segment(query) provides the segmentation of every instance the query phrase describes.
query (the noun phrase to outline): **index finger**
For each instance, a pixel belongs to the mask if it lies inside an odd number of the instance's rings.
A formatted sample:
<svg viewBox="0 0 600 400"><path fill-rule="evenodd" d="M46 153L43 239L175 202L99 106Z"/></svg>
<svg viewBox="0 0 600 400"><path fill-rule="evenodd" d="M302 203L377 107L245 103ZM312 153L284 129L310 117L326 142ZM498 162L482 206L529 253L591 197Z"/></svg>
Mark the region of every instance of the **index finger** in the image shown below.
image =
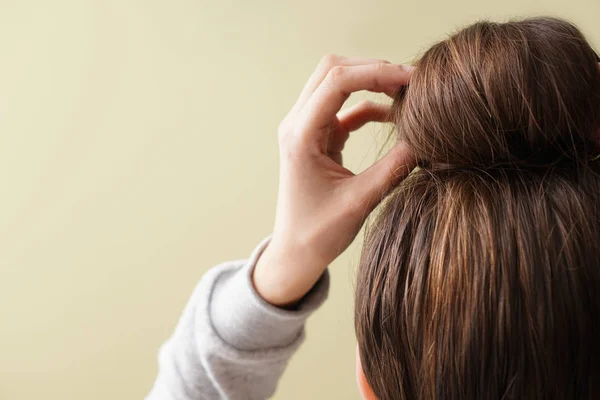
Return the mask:
<svg viewBox="0 0 600 400"><path fill-rule="evenodd" d="M389 64L389 61L377 59L338 56L334 54L330 54L323 57L305 85L296 103L296 106L303 107L312 94L325 78L331 69L337 66L345 66L371 64L385 63Z"/></svg>
<svg viewBox="0 0 600 400"><path fill-rule="evenodd" d="M316 133L329 125L351 93L363 90L374 92L383 92L391 96L400 87L407 84L412 73L413 67L391 64L380 63L354 66L337 66L332 69L311 96L304 107L305 123L306 132Z"/></svg>

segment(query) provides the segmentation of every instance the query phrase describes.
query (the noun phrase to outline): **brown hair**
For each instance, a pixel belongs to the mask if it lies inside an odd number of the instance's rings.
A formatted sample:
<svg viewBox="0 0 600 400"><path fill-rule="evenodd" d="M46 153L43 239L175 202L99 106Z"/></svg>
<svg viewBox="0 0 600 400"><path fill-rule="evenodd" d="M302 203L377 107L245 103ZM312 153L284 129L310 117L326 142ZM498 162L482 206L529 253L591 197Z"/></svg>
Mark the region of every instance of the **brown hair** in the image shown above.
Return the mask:
<svg viewBox="0 0 600 400"><path fill-rule="evenodd" d="M600 126L600 78L598 56L574 24L555 18L532 18L504 23L477 22L428 49L417 63L409 86L399 92L394 103L398 136L410 144L420 166L386 198L373 224L368 227L357 280L355 326L363 371L378 399L529 399L600 398L600 163L594 137Z"/></svg>

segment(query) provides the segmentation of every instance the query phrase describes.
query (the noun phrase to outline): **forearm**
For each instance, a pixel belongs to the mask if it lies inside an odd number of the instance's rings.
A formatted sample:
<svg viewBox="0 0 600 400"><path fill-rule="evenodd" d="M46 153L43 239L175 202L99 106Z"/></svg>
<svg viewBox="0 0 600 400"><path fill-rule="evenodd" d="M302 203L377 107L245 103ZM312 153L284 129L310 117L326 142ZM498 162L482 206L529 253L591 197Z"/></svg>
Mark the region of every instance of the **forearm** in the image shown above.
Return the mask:
<svg viewBox="0 0 600 400"><path fill-rule="evenodd" d="M201 280L187 305L174 333L161 349L159 357L159 373L152 392L148 395L147 400L168 399L266 399L274 393L277 383L289 360L304 339L304 325L306 318L326 299L330 277L325 273L306 297L299 302L293 311L279 308L269 304L258 295L251 282L251 276L258 259L271 237L267 237L257 246L248 260L231 261L214 267Z"/></svg>

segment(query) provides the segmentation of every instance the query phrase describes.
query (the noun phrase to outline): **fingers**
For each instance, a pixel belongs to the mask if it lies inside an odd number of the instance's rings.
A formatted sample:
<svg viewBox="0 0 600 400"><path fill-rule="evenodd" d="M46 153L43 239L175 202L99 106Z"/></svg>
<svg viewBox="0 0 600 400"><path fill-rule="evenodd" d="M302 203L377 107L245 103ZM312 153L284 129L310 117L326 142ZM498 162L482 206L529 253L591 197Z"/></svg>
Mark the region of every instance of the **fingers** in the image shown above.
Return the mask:
<svg viewBox="0 0 600 400"><path fill-rule="evenodd" d="M330 54L323 57L305 85L298 99L295 107L302 108L315 90L321 83L331 69L336 66L345 66L360 65L384 63L389 63L388 61L375 59L363 58L349 58L331 54Z"/></svg>
<svg viewBox="0 0 600 400"><path fill-rule="evenodd" d="M337 66L331 69L319 86L308 100L303 111L306 131L315 134L322 134L321 130L329 125L351 93L362 90L368 90L374 92L384 92L389 95L393 95L399 87L408 83L413 68L391 64L379 63L373 64L350 66Z"/></svg>
<svg viewBox="0 0 600 400"><path fill-rule="evenodd" d="M390 122L390 118L392 114L392 106L388 104L382 104L366 100L350 108L339 113L338 118L342 127L351 132L360 128L368 122Z"/></svg>
<svg viewBox="0 0 600 400"><path fill-rule="evenodd" d="M330 134L328 146L328 153L335 153L343 151L345 143L349 137L349 133L358 129L370 122L389 122L391 114L391 105L383 104L365 100L350 108L339 113L337 117L339 121L335 129Z"/></svg>
<svg viewBox="0 0 600 400"><path fill-rule="evenodd" d="M362 204L366 204L366 211L371 212L383 198L413 170L416 165L416 161L411 151L405 142L399 142L383 157L360 174L354 177L355 193L360 193L363 199Z"/></svg>

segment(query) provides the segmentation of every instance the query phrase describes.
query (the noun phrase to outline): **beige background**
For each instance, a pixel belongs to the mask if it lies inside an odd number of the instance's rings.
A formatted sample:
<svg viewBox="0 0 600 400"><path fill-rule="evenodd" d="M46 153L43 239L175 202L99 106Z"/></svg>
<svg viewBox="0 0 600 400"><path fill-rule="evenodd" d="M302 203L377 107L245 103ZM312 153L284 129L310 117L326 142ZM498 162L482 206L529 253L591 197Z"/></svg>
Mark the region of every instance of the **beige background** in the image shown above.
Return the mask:
<svg viewBox="0 0 600 400"><path fill-rule="evenodd" d="M276 129L320 57L327 52L385 58L395 62L408 62L447 32L479 18L498 18L545 13L567 17L578 23L594 43L600 43L600 4L599 0L407 1L338 1L72 0L48 1L0 0L0 377L0 399L142 399L155 379L157 347L169 336L197 280L210 266L225 260L247 257L256 244L270 232L275 207L278 163ZM333 284L329 301L308 323L308 340L292 361L278 388L277 399L358 399L354 381L354 337L352 325L352 279L359 254L358 242L332 265ZM380 127L368 127L353 135L345 155L350 169L359 172L372 162L386 132Z"/></svg>

